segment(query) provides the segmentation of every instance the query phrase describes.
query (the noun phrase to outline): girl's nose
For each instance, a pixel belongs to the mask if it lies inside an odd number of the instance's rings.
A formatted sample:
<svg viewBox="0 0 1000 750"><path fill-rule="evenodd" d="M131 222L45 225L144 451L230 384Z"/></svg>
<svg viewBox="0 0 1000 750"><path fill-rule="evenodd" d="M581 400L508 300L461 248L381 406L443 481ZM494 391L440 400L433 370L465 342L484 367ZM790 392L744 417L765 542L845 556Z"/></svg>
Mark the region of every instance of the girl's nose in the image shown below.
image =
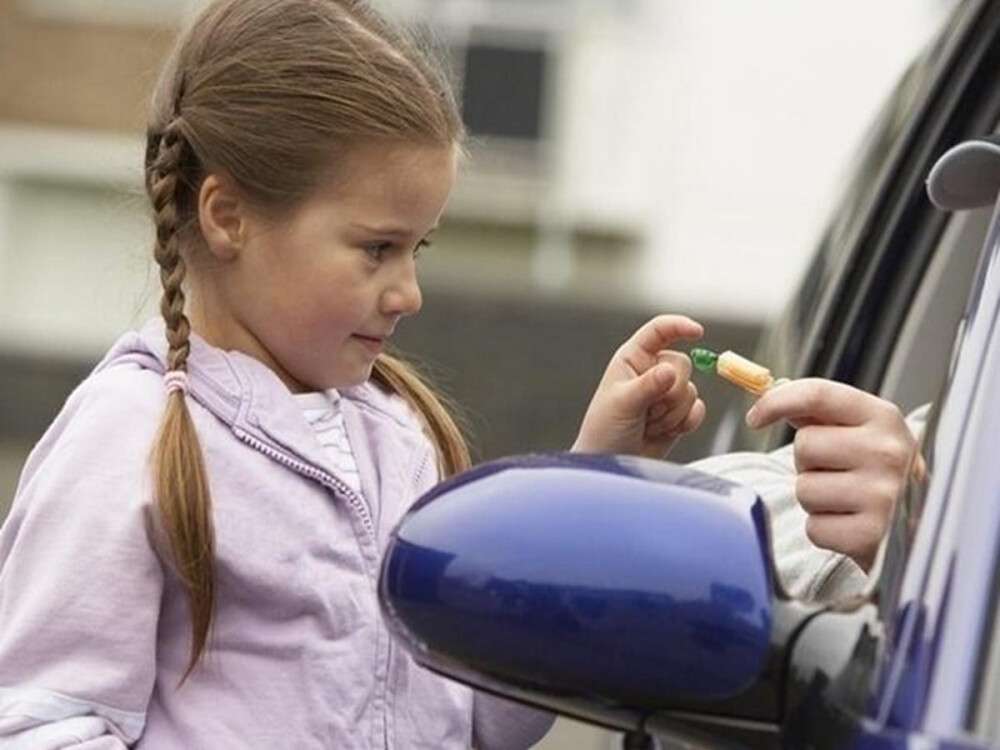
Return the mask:
<svg viewBox="0 0 1000 750"><path fill-rule="evenodd" d="M415 263L409 258L398 270L391 284L387 287L382 296L382 313L390 315L406 316L416 314L422 307L422 295L417 276Z"/></svg>

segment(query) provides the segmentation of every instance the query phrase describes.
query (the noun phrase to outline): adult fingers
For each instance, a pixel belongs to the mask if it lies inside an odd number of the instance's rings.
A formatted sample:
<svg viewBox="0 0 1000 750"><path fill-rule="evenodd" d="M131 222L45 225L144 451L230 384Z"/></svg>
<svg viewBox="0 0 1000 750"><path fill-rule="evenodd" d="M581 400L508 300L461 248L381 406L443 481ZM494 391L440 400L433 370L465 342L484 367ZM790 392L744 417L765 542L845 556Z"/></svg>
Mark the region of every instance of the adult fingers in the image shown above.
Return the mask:
<svg viewBox="0 0 1000 750"><path fill-rule="evenodd" d="M872 514L864 513L849 513L847 514L815 514L808 517L805 526L806 535L812 543L819 547L842 553L852 558L866 571L871 564L885 531L882 522Z"/></svg>
<svg viewBox="0 0 1000 750"><path fill-rule="evenodd" d="M799 429L795 435L793 451L796 468L799 472L814 469L843 469L869 467L878 472L887 473L898 478L903 477L906 468L913 459L916 443L905 424L901 422L888 426L882 423L874 423L856 427L813 425ZM919 476L919 468L915 467L915 476Z"/></svg>
<svg viewBox="0 0 1000 750"><path fill-rule="evenodd" d="M793 452L796 470L800 472L812 470L843 470L858 466L862 461L863 446L859 445L857 428L821 425L812 425L798 430L794 439Z"/></svg>
<svg viewBox="0 0 1000 750"><path fill-rule="evenodd" d="M749 411L747 415L747 422L751 427L760 428L784 419L794 423L811 423L849 425L857 425L881 416L898 415L899 411L890 403L870 394L842 383L818 378L808 378L789 382L765 392Z"/></svg>
<svg viewBox="0 0 1000 750"><path fill-rule="evenodd" d="M799 474L795 483L795 495L803 509L810 514L853 513L864 512L887 518L902 486L888 477L849 471L813 471Z"/></svg>

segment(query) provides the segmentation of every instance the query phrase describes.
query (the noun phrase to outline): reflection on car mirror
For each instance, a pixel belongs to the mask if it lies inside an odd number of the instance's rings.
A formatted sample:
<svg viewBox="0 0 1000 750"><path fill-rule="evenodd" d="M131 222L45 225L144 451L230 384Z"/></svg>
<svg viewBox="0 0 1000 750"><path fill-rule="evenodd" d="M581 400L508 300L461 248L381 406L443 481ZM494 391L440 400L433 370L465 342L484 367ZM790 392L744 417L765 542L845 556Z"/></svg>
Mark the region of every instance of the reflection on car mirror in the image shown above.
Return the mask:
<svg viewBox="0 0 1000 750"><path fill-rule="evenodd" d="M421 665L469 684L603 724L628 728L658 709L723 701L747 690L766 670L775 623L776 598L765 509L752 490L683 467L645 459L554 454L507 459L483 465L438 486L419 501L396 528L383 561L379 593L388 625Z"/></svg>

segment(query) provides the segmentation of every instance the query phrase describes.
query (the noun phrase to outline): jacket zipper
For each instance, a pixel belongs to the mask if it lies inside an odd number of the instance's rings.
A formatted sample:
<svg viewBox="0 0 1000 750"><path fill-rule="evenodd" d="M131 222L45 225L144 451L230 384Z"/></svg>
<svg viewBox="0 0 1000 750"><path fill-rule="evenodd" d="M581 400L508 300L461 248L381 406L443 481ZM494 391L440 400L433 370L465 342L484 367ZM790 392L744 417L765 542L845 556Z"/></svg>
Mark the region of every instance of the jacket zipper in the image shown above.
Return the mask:
<svg viewBox="0 0 1000 750"><path fill-rule="evenodd" d="M342 495L360 517L363 525L377 549L377 541L370 513L363 500L349 487L335 476L295 459L252 436L240 428L234 427L234 431L238 438L256 450L291 469L317 481ZM381 687L382 699L385 710L383 717L383 736L388 749L388 685L390 677L391 657L391 637L388 636L385 660L386 671Z"/></svg>
<svg viewBox="0 0 1000 750"><path fill-rule="evenodd" d="M234 432L243 442L287 467L315 480L343 495L361 518L363 526L370 536L377 549L377 541L370 513L363 500L349 487L342 481L330 474L295 459L252 436L241 429L234 427ZM389 739L389 686L391 666L392 640L388 633L383 631L386 638L385 675L382 681L381 694L384 709L383 720L383 738L386 748L390 748Z"/></svg>
<svg viewBox="0 0 1000 750"><path fill-rule="evenodd" d="M341 480L330 474L297 460L259 440L238 427L234 427L234 432L241 440L255 449L291 469L317 481L343 496L360 517L364 528L373 541L377 541L371 515L366 504L356 493Z"/></svg>

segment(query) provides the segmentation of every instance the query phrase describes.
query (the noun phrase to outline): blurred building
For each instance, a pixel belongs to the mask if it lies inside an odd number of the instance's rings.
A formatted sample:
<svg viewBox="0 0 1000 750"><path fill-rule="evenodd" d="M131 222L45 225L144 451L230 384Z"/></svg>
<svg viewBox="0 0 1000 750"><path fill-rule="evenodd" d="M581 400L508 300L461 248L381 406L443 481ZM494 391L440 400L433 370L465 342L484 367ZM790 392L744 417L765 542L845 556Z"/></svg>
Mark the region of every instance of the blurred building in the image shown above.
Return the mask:
<svg viewBox="0 0 1000 750"><path fill-rule="evenodd" d="M470 159L440 235L425 264L426 304L424 316L405 326L399 342L436 373L466 410L480 456L568 446L589 394L612 350L654 307L638 289L637 274L649 230L637 168L645 161L611 119L601 127L578 128L608 106L594 96L624 94L599 70L608 52L624 45L621 33L642 23L641 3L617 2L410 3L391 6L411 20L430 24L463 83L463 101L473 135ZM3 393L4 497L10 496L15 468L70 389L122 330L154 314L160 288L150 262L151 230L140 182L146 100L176 29L198 3L130 1L0 0L0 290L7 304L0 322ZM755 321L723 336L744 341Z"/></svg>

